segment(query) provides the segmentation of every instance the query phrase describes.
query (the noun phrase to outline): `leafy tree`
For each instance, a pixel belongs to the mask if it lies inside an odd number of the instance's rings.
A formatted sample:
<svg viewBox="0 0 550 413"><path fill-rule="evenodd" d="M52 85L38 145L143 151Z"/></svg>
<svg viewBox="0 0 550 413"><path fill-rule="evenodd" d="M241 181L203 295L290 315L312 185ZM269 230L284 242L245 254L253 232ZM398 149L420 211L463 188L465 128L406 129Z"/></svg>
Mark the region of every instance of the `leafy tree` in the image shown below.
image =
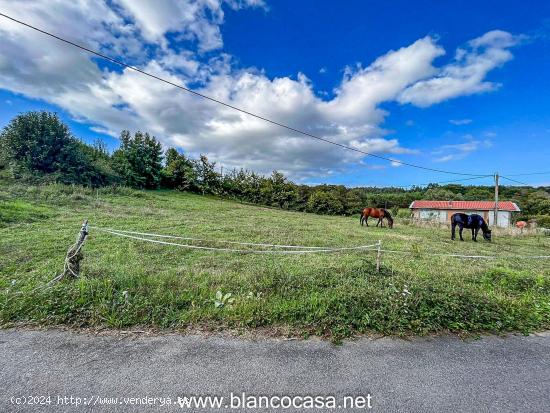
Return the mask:
<svg viewBox="0 0 550 413"><path fill-rule="evenodd" d="M537 215L533 217L536 221L538 225L539 226L545 228L550 228L550 215Z"/></svg>
<svg viewBox="0 0 550 413"><path fill-rule="evenodd" d="M129 186L138 188L153 189L158 188L162 175L162 147L155 137L148 134L137 131L132 139L130 132L125 130L121 132L120 141L120 147L113 153L113 167L120 175L124 183Z"/></svg>
<svg viewBox="0 0 550 413"><path fill-rule="evenodd" d="M465 200L488 200L494 198L494 189L486 187L478 188L479 187L473 188L467 188L463 187L463 188L456 190L462 192Z"/></svg>
<svg viewBox="0 0 550 413"><path fill-rule="evenodd" d="M64 156L73 148L75 141L66 125L60 121L56 114L43 112L30 112L16 116L4 129L1 135L2 149L11 164L29 171L41 174L58 172Z"/></svg>
<svg viewBox="0 0 550 413"><path fill-rule="evenodd" d="M337 214L341 214L345 211L342 203L333 193L320 190L316 190L310 197L308 201L307 208L308 212L320 213Z"/></svg>
<svg viewBox="0 0 550 413"><path fill-rule="evenodd" d="M233 184L234 187L237 188L236 195L239 196L239 195L245 200L249 202L258 203L262 203L261 190L262 182L266 179L258 175L253 172L246 171L241 168L235 176L235 180Z"/></svg>
<svg viewBox="0 0 550 413"><path fill-rule="evenodd" d="M182 154L178 153L177 149L171 148L166 151L166 165L163 171L163 186L167 188L176 189L183 191L188 190L196 186L196 175L194 170L192 161L188 159Z"/></svg>
<svg viewBox="0 0 550 413"><path fill-rule="evenodd" d="M105 145L102 141L96 141L92 146L79 142L80 150L85 156L87 160L94 168L97 173L94 176L90 177L91 184L96 187L117 184L121 183L121 178L118 173L114 170L111 157Z"/></svg>
<svg viewBox="0 0 550 413"><path fill-rule="evenodd" d="M15 177L30 177L40 178L48 176L53 180L65 183L73 183L96 186L111 183L108 178L107 167L104 171L94 161L95 150L73 137L67 125L63 123L55 113L41 111L39 112L29 112L18 115L5 127L0 135L0 149L5 162Z"/></svg>
<svg viewBox="0 0 550 413"><path fill-rule="evenodd" d="M299 185L296 190L296 194L295 209L299 211L306 211L307 209L307 204L311 193L313 192L311 187L307 185Z"/></svg>
<svg viewBox="0 0 550 413"><path fill-rule="evenodd" d="M215 170L215 162L209 162L207 156L201 154L199 160L193 160L194 170L197 178L196 183L198 191L204 194L217 194L221 186L220 176Z"/></svg>
<svg viewBox="0 0 550 413"><path fill-rule="evenodd" d="M424 199L429 200L464 200L462 194L457 194L448 189L438 187L434 187L427 190L424 195Z"/></svg>
<svg viewBox="0 0 550 413"><path fill-rule="evenodd" d="M363 201L361 195L359 191L355 189L345 191L345 199L344 206L346 212L350 214L355 214L359 213L365 205L363 205Z"/></svg>
<svg viewBox="0 0 550 413"><path fill-rule="evenodd" d="M277 171L274 171L269 179L267 180L269 188L271 192L271 205L286 209L294 205L294 203L296 196L295 184L288 182L286 177L281 173Z"/></svg>

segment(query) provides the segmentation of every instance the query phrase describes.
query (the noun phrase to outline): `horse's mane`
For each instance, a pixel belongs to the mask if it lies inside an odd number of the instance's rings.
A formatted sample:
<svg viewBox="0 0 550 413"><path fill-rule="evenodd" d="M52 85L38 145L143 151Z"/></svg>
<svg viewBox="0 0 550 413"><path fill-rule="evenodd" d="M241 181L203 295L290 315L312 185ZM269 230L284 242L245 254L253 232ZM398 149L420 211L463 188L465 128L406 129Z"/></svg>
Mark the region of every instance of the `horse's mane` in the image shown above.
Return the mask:
<svg viewBox="0 0 550 413"><path fill-rule="evenodd" d="M482 222L480 226L480 227L482 230L483 231L487 231L489 229L488 226L488 225L484 218L482 218Z"/></svg>
<svg viewBox="0 0 550 413"><path fill-rule="evenodd" d="M388 217L386 218L393 221L393 219L390 213L387 209L383 209L385 214Z"/></svg>

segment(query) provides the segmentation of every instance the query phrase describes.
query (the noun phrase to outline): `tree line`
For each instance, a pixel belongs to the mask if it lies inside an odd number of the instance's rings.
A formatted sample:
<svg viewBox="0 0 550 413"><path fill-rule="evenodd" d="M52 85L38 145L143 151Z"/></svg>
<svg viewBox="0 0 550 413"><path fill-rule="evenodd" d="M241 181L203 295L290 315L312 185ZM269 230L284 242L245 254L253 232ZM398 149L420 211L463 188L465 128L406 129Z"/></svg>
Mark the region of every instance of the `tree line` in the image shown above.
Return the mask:
<svg viewBox="0 0 550 413"><path fill-rule="evenodd" d="M3 174L19 179L36 182L57 182L95 187L113 185L120 185L142 189L169 189L221 196L247 202L286 209L324 214L345 215L358 214L363 206L385 207L402 216L408 215L407 208L412 201L420 199L439 200L489 200L493 198L493 188L489 186L468 186L449 184L442 186L435 184L407 189L397 188L361 187L351 188L341 185L306 185L294 183L277 170L267 177L245 169L234 169L225 174L218 172L216 164L203 155L195 159L173 148L164 149L159 141L148 133L123 131L120 135L120 146L111 154L100 140L90 145L76 138L55 113L41 111L23 113L12 119L4 128L0 135L0 168ZM531 188L527 187L503 186L500 191L501 200L511 200L519 204L522 212L518 219L536 218L541 225L550 226L550 187Z"/></svg>

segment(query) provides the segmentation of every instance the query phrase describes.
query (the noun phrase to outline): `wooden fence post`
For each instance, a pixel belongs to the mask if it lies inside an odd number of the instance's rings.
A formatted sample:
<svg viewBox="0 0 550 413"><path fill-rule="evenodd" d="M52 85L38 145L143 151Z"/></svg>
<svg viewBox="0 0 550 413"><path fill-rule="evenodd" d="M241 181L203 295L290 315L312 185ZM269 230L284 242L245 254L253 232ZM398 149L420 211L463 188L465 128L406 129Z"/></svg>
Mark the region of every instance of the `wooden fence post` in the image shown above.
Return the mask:
<svg viewBox="0 0 550 413"><path fill-rule="evenodd" d="M376 270L379 274L380 270L381 258L381 240L379 240L377 245L377 249L376 266Z"/></svg>
<svg viewBox="0 0 550 413"><path fill-rule="evenodd" d="M76 243L68 249L65 260L64 269L59 279L68 278L78 278L80 269L80 262L83 258L83 255L81 251L83 245L87 237L88 233L88 220L86 219L83 223L81 227L80 231L76 239Z"/></svg>

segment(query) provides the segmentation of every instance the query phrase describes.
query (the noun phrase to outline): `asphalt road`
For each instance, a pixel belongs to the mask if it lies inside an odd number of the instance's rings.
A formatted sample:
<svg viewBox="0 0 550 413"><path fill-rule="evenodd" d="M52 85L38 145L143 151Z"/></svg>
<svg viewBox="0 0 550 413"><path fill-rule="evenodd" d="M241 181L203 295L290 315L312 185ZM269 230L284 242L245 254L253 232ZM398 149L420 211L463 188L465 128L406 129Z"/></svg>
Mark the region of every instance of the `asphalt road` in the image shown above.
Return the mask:
<svg viewBox="0 0 550 413"><path fill-rule="evenodd" d="M531 336L487 337L466 343L457 338L445 337L407 341L396 339L362 339L337 346L318 340L301 341L261 340L254 341L232 338L170 335L158 336L96 336L63 331L0 330L0 411L74 412L181 411L271 411L267 409L181 408L177 397L196 395L224 396L223 405L229 405L233 394L233 406L237 406L237 396L253 404L252 396L278 396L269 400L273 405L293 403L303 408L276 409L272 411L309 411L464 412L550 412L550 333ZM346 395L360 398L354 400L364 408L306 409L311 397L324 396L323 404L342 406Z"/></svg>

